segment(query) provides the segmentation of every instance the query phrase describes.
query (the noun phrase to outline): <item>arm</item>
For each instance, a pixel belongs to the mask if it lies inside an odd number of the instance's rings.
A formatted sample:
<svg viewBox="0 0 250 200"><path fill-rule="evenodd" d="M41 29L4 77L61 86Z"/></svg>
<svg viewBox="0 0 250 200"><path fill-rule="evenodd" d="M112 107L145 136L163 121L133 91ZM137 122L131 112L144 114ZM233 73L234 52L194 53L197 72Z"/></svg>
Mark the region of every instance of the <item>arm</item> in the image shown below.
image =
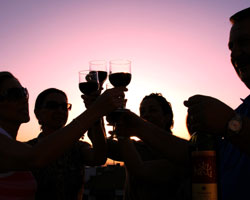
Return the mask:
<svg viewBox="0 0 250 200"><path fill-rule="evenodd" d="M190 165L189 164L189 146L188 141L175 136L156 126L151 123L144 120L135 114L131 112L127 112L122 115L121 119L117 124L117 128L123 129L122 134L126 134L129 136L137 136L146 143L166 157L170 161L186 166ZM117 134L121 134L118 132L117 130Z"/></svg>
<svg viewBox="0 0 250 200"><path fill-rule="evenodd" d="M195 131L200 131L205 130L212 134L223 136L227 135L228 122L236 113L232 108L217 99L208 96L196 95L191 97L186 101L185 100L184 105L188 107L188 113L192 118L192 129ZM243 125L240 134L236 135L232 137L227 137L228 140L243 151L250 154L250 119L247 117L243 117Z"/></svg>
<svg viewBox="0 0 250 200"><path fill-rule="evenodd" d="M117 142L118 141L113 140L108 138L106 142L107 142L107 147L106 149L108 158L112 159L113 160L119 161L123 161L123 159L119 151L119 146ZM82 95L81 97L83 100L86 108L90 107L99 95L100 95L101 91L97 91L89 95ZM91 135L96 134L95 132L98 131L100 132L101 130L100 128L92 127L89 131L89 138L91 138ZM106 135L104 129L105 131L104 124L101 125L103 125L102 129L103 129L105 135ZM86 156L88 156L87 154Z"/></svg>
<svg viewBox="0 0 250 200"><path fill-rule="evenodd" d="M92 143L92 148L85 149L82 149L82 154L86 165L94 166L97 165L104 165L107 159L107 147L104 126L103 127L103 122L102 120L98 120L88 131L88 136L90 139Z"/></svg>
<svg viewBox="0 0 250 200"><path fill-rule="evenodd" d="M165 159L164 159L145 161L142 160L139 153L137 151L133 142L129 139L120 139L119 142L121 151L124 158L124 160L126 167L130 174L131 174L147 181L153 182L157 183L162 182L164 183L169 182L176 178L181 177L187 176L188 172L189 169L175 164Z"/></svg>
<svg viewBox="0 0 250 200"><path fill-rule="evenodd" d="M125 102L118 97L124 93L125 88L113 88L115 89L106 90L95 102L92 106L80 115L69 124L63 128L48 136L43 140L37 144L33 147L23 143L10 139L4 135L0 134L0 171L9 170L22 170L34 168L43 166L59 156L65 151L76 141L81 137L83 133L87 131L99 118L117 108Z"/></svg>

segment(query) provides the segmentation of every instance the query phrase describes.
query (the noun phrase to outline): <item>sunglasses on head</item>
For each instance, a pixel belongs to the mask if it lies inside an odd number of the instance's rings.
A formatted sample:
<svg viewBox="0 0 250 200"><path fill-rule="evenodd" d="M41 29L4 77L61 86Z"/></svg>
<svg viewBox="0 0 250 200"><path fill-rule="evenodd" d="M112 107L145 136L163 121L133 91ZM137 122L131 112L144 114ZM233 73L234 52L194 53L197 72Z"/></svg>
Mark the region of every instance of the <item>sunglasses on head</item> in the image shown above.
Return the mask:
<svg viewBox="0 0 250 200"><path fill-rule="evenodd" d="M10 88L6 90L6 91L1 94L0 95L0 101L6 101L4 100L12 101L16 101L21 99L24 98L28 99L29 98L29 94L27 89L22 87L18 88Z"/></svg>
<svg viewBox="0 0 250 200"><path fill-rule="evenodd" d="M45 104L44 108L52 110L55 110L59 108L63 109L64 111L71 110L72 106L72 104L68 103L59 103L55 101L49 101Z"/></svg>

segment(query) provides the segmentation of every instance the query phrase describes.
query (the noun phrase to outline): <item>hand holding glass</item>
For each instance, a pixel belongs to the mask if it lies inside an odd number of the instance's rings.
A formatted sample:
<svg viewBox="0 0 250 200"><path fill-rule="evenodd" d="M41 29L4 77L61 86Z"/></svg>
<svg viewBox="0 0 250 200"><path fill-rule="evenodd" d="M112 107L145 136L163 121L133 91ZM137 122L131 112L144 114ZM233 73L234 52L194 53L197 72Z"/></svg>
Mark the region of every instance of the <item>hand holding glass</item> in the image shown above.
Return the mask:
<svg viewBox="0 0 250 200"><path fill-rule="evenodd" d="M110 61L109 78L109 82L115 87L121 87L121 86L125 87L130 84L131 78L131 61L127 60L112 60ZM116 137L115 133L115 129L116 121L119 120L120 116L122 112L127 112L128 110L129 109L125 109L125 105L121 108L117 109L113 112L109 114L108 114L106 118L109 123L109 124L113 125L113 129L112 136L110 137L114 138ZM124 98L124 96L123 96L119 98Z"/></svg>

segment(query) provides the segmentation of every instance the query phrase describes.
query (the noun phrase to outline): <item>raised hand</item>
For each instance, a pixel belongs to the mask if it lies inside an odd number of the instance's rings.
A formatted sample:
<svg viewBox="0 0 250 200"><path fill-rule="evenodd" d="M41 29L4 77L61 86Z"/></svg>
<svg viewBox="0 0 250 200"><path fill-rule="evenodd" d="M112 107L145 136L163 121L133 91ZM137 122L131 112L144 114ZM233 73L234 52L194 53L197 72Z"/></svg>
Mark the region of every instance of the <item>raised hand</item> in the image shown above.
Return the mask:
<svg viewBox="0 0 250 200"><path fill-rule="evenodd" d="M95 100L91 106L95 107L99 111L103 114L101 115L105 115L114 110L120 107L125 104L125 99L120 97L123 96L124 96L124 92L127 91L127 88L123 87L116 87L118 88L114 88L106 90L106 91Z"/></svg>
<svg viewBox="0 0 250 200"><path fill-rule="evenodd" d="M89 108L93 103L100 95L101 94L101 90L97 90L99 91L94 92L89 95L81 95L81 99L82 98L86 108Z"/></svg>
<svg viewBox="0 0 250 200"><path fill-rule="evenodd" d="M137 130L136 132L138 125L139 127L142 122L144 123L146 121L134 113L130 111L126 111L128 112L123 112L120 116L118 121L117 119L116 125L115 132L117 136L121 136L125 137L136 136Z"/></svg>
<svg viewBox="0 0 250 200"><path fill-rule="evenodd" d="M230 107L224 103L217 99L212 97L200 95L195 95L184 101L184 105L189 108L188 109L188 114L190 117L190 121L192 128L193 131L205 131L214 134L224 135L227 129L227 124L230 119L235 115L235 111Z"/></svg>

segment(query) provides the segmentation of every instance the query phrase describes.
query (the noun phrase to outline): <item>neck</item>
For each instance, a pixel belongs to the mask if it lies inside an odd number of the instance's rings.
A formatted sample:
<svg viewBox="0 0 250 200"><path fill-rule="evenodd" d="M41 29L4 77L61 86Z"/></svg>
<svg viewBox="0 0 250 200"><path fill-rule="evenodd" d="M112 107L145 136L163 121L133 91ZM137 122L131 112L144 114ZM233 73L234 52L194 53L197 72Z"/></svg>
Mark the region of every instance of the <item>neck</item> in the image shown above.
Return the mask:
<svg viewBox="0 0 250 200"><path fill-rule="evenodd" d="M14 138L12 139L16 139L17 134L20 126L20 124L6 123L5 121L4 124L1 120L0 123L0 127L4 129L4 130L8 132L8 134L9 134Z"/></svg>

